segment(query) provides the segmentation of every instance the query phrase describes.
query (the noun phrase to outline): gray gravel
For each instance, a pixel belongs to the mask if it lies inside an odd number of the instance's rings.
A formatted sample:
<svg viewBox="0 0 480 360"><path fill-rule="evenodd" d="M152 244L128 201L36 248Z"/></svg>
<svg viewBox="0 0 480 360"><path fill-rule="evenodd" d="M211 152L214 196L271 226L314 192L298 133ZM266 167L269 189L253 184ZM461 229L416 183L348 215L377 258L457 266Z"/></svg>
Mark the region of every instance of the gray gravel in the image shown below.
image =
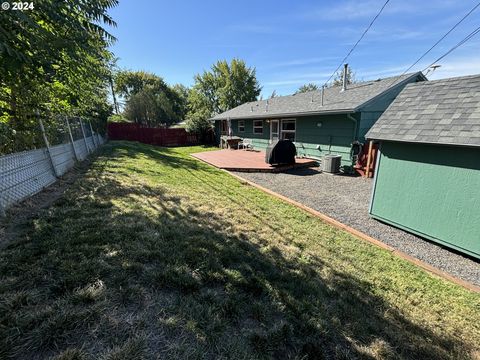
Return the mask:
<svg viewBox="0 0 480 360"><path fill-rule="evenodd" d="M480 285L480 262L466 257L416 236L373 219L368 214L368 210L373 182L371 179L321 173L318 169L296 169L283 173L253 173L235 172L235 174L263 186L312 208L412 256L464 280L468 281L476 285Z"/></svg>

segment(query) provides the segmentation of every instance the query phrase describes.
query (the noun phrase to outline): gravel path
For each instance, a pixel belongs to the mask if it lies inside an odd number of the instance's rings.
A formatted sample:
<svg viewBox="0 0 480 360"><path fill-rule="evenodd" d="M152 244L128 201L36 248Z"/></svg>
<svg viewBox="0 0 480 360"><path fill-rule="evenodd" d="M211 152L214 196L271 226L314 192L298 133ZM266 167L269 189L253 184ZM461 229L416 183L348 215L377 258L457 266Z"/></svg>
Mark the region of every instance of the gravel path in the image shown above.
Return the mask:
<svg viewBox="0 0 480 360"><path fill-rule="evenodd" d="M453 275L467 281L480 286L480 262L468 258L411 234L373 219L368 214L368 209L373 181L365 178L342 176L335 176L321 173L318 169L297 169L282 173L253 173L235 172L235 174L306 205L389 245Z"/></svg>

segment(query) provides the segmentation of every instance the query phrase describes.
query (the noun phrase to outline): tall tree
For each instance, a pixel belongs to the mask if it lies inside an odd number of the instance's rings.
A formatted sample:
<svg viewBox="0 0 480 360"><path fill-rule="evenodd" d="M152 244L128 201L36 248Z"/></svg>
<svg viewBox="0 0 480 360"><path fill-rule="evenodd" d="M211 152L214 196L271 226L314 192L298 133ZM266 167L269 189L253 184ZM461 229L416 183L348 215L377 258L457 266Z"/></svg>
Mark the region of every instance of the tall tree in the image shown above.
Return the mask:
<svg viewBox="0 0 480 360"><path fill-rule="evenodd" d="M180 120L185 120L188 109L188 100L190 89L182 84L176 84L170 87L173 93L172 95L173 107L178 116Z"/></svg>
<svg viewBox="0 0 480 360"><path fill-rule="evenodd" d="M125 112L125 116L129 119L137 123L151 127L162 125L169 125L178 120L177 114L175 112L171 101L165 92L160 92L151 86L147 86L131 96L126 103Z"/></svg>
<svg viewBox="0 0 480 360"><path fill-rule="evenodd" d="M303 93L307 92L314 91L318 90L319 88L316 84L312 83L308 83L299 87L299 89L294 93L296 94Z"/></svg>
<svg viewBox="0 0 480 360"><path fill-rule="evenodd" d="M106 24L114 27L114 22L106 12L117 4L117 0L93 0L87 2L83 0L45 0L35 3L35 9L27 11L0 11L0 101L0 120L3 129L17 130L17 138L22 134L26 147L35 145L36 122L32 115L35 109L47 113L59 111L81 115L103 114L109 112L105 90L107 69L112 56L107 47L115 40L101 25Z"/></svg>
<svg viewBox="0 0 480 360"><path fill-rule="evenodd" d="M135 95L146 87L150 87L155 90L161 91L165 91L168 86L161 77L149 72L141 71L121 70L116 73L115 78L115 88L118 94L124 97L127 102L131 95Z"/></svg>
<svg viewBox="0 0 480 360"><path fill-rule="evenodd" d="M229 63L225 60L219 61L211 66L210 71L206 71L202 74L198 74L194 77L195 83L189 95L187 119L187 129L205 131L210 125L207 120L214 115L225 111L247 102L256 100L262 90L256 78L256 69L248 67L244 61L239 59L234 59Z"/></svg>
<svg viewBox="0 0 480 360"><path fill-rule="evenodd" d="M150 126L169 125L183 119L186 113L187 89L180 85L168 86L162 78L154 74L142 71L136 71L125 70L117 72L115 79L115 89L125 100L125 115L128 119L140 124Z"/></svg>

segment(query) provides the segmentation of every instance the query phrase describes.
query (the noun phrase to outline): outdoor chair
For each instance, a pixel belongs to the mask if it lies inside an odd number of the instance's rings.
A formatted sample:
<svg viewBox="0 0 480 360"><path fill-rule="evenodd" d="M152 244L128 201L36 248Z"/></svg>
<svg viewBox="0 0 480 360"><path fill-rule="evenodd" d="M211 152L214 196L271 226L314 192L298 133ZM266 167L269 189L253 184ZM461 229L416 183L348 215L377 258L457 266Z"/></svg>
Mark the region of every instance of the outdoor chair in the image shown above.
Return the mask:
<svg viewBox="0 0 480 360"><path fill-rule="evenodd" d="M253 146L252 141L251 139L243 139L242 141L238 143L238 149L240 149L249 150L249 149L253 150Z"/></svg>

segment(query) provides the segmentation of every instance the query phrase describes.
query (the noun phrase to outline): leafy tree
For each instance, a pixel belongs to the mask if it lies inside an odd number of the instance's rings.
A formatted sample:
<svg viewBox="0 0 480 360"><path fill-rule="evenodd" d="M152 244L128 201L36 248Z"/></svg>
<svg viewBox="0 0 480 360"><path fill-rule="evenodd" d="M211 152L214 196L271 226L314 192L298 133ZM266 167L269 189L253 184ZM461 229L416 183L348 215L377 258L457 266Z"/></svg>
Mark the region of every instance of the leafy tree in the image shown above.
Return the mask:
<svg viewBox="0 0 480 360"><path fill-rule="evenodd" d="M195 87L189 92L188 103L188 108L186 126L187 131L199 133L204 140L207 134L211 129L212 125L209 119L211 118L213 111L210 103L208 98L200 91Z"/></svg>
<svg viewBox="0 0 480 360"><path fill-rule="evenodd" d="M339 73L338 71L332 83L332 86L342 86L343 82L344 67ZM352 84L357 83L355 74L350 67L348 67L346 81L347 79L347 84Z"/></svg>
<svg viewBox="0 0 480 360"><path fill-rule="evenodd" d="M169 125L183 119L186 113L186 106L188 94L188 89L180 85L168 86L162 78L154 74L142 71L136 71L124 70L117 72L115 79L115 89L118 94L124 97L125 101L125 110L124 115L129 119L137 123L148 126Z"/></svg>
<svg viewBox="0 0 480 360"><path fill-rule="evenodd" d="M179 120L173 108L173 103L166 93L157 91L154 87L148 86L138 92L130 96L130 97L126 104L125 112L125 116L129 119L137 123L150 127L154 127L160 125L169 125Z"/></svg>
<svg viewBox="0 0 480 360"><path fill-rule="evenodd" d="M130 122L124 115L120 114L113 114L108 117L108 122L115 123L128 123Z"/></svg>
<svg viewBox="0 0 480 360"><path fill-rule="evenodd" d="M246 63L242 60L238 59L233 59L229 64L226 60L216 62L211 68L210 71L206 71L202 74L197 74L194 79L195 83L188 98L187 129L205 132L212 126L208 120L214 115L225 111L247 102L256 100L261 91L259 84L256 78L256 72L254 68L247 67Z"/></svg>
<svg viewBox="0 0 480 360"><path fill-rule="evenodd" d="M122 70L117 72L115 76L115 88L117 93L122 96L128 101L131 96L136 94L148 86L153 89L159 91L165 91L168 86L161 77L151 73L143 71Z"/></svg>
<svg viewBox="0 0 480 360"><path fill-rule="evenodd" d="M37 146L37 123L33 114L36 109L40 110L44 117L51 119L51 113L60 112L87 116L103 116L111 111L107 102L106 79L109 63L112 57L107 47L115 40L107 31L102 28L102 24L116 25L106 11L117 4L117 0L93 0L88 2L81 0L45 0L35 3L35 11L0 11L0 97L0 120L4 131L16 134L17 142L25 144L25 148Z"/></svg>
<svg viewBox="0 0 480 360"><path fill-rule="evenodd" d="M174 109L180 120L185 120L188 109L188 100L190 89L182 84L176 84L170 87L173 92L172 97L173 105Z"/></svg>
<svg viewBox="0 0 480 360"><path fill-rule="evenodd" d="M296 94L302 93L319 90L319 88L316 84L312 83L308 83L301 86L299 88L295 93Z"/></svg>

